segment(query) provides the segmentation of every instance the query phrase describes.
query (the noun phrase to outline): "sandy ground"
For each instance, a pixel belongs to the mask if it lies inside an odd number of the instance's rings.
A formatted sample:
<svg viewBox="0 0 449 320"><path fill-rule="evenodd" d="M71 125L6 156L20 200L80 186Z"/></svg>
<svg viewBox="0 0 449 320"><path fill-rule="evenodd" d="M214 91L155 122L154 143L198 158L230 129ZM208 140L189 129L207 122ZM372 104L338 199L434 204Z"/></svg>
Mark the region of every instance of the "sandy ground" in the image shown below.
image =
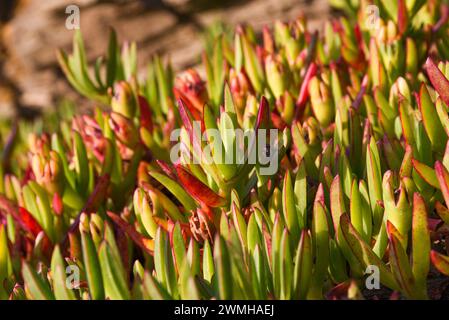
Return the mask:
<svg viewBox="0 0 449 320"><path fill-rule="evenodd" d="M63 78L55 59L55 48L70 50L73 31L66 29L66 7L74 3L80 8L81 28L85 40L88 57L91 61L105 52L108 39L108 28L113 25L121 40L137 41L139 66L142 71L149 58L156 53L170 57L175 70L182 70L198 63L203 44L200 35L203 28L217 21L221 21L231 26L241 23L251 24L258 31L266 24L271 25L275 19L290 20L301 14L308 18L312 27L318 28L321 21L329 15L329 9L326 0L223 0L219 1L201 0L165 0L176 12L157 5L155 0L111 0L107 1L77 0L23 0L13 17L3 29L4 54L0 56L0 118L14 114L11 97L17 97L16 103L32 111L54 105L61 94L75 99L79 98Z"/></svg>

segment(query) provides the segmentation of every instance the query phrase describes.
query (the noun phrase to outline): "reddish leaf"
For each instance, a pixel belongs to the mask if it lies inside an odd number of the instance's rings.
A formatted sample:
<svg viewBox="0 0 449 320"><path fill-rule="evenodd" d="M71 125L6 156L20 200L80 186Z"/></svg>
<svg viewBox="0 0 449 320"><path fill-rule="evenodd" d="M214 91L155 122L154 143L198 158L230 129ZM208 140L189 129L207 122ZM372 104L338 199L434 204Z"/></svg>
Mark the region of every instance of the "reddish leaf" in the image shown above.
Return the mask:
<svg viewBox="0 0 449 320"><path fill-rule="evenodd" d="M405 2L405 0L398 0L398 18L397 16L398 22L398 30L400 35L404 34L407 28L408 19L407 10Z"/></svg>
<svg viewBox="0 0 449 320"><path fill-rule="evenodd" d="M312 62L309 66L300 89L300 92L296 103L297 107L297 116L303 115L302 114L302 112L306 104L307 100L309 96L309 92L308 89L310 80L314 77L317 71L317 66L316 64Z"/></svg>
<svg viewBox="0 0 449 320"><path fill-rule="evenodd" d="M446 105L449 105L449 81L444 75L438 68L430 57L426 59L425 69L432 84L435 89L438 93L441 98Z"/></svg>
<svg viewBox="0 0 449 320"><path fill-rule="evenodd" d="M97 183L92 193L89 197L83 210L82 211L86 213L92 213L96 212L101 204L103 203L106 196L110 181L110 177L107 173L99 178Z"/></svg>
<svg viewBox="0 0 449 320"><path fill-rule="evenodd" d="M195 120L200 121L201 117L201 111L203 110L197 110L192 104L188 98L180 91L176 88L173 89L176 98L178 102L179 109L183 108L184 110L188 110L190 114L193 118ZM186 125L185 123L186 119L181 115L184 125Z"/></svg>
<svg viewBox="0 0 449 320"><path fill-rule="evenodd" d="M360 91L358 93L352 104L352 109L353 107L356 111L359 108L363 100L363 95L364 97L368 84L368 82L369 80L367 75L365 75L362 80Z"/></svg>
<svg viewBox="0 0 449 320"><path fill-rule="evenodd" d="M154 131L153 130L153 123L151 111L150 106L147 101L145 97L139 95L138 98L139 107L140 111L140 125L145 128L150 132Z"/></svg>
<svg viewBox="0 0 449 320"><path fill-rule="evenodd" d="M11 215L21 229L30 234L34 238L43 230L31 214L24 208L18 207L12 202L8 199L2 195L0 195L0 215L3 211Z"/></svg>
<svg viewBox="0 0 449 320"><path fill-rule="evenodd" d="M446 256L441 254L436 251L432 250L430 254L431 260L436 269L446 276L449 276L449 257Z"/></svg>
<svg viewBox="0 0 449 320"><path fill-rule="evenodd" d="M446 205L449 205L449 173L444 166L440 161L436 161L435 166L435 171L438 179L444 199L445 199Z"/></svg>
<svg viewBox="0 0 449 320"><path fill-rule="evenodd" d="M271 112L271 119L275 128L276 128L279 130L283 131L287 125L284 121L279 115L279 114L275 112Z"/></svg>
<svg viewBox="0 0 449 320"><path fill-rule="evenodd" d="M226 200L217 194L207 186L186 170L179 164L175 165L176 170L179 180L182 185L191 196L196 200L202 204L212 207L220 207L226 205Z"/></svg>
<svg viewBox="0 0 449 320"><path fill-rule="evenodd" d="M440 14L440 18L437 22L432 28L432 32L435 33L445 24L446 24L449 18L449 6L445 4L443 4L441 5Z"/></svg>
<svg viewBox="0 0 449 320"><path fill-rule="evenodd" d="M265 129L269 128L270 116L270 110L269 105L267 99L263 96L262 96L260 101L256 124L256 130L260 128Z"/></svg>
<svg viewBox="0 0 449 320"><path fill-rule="evenodd" d="M57 215L61 215L62 214L64 209L62 200L58 193L55 193L52 200L52 207L55 212Z"/></svg>
<svg viewBox="0 0 449 320"><path fill-rule="evenodd" d="M412 163L415 170L422 179L423 179L429 184L434 187L439 189L440 187L436 174L434 169L422 163L415 159L412 159Z"/></svg>
<svg viewBox="0 0 449 320"><path fill-rule="evenodd" d="M32 215L24 208L23 207L19 207L19 215L21 223L25 226L26 226L26 230L29 231L35 238L43 230L42 228Z"/></svg>
<svg viewBox="0 0 449 320"><path fill-rule="evenodd" d="M161 160L156 160L156 161L159 166L163 171L166 175L175 180L176 180L175 175L171 166L165 162Z"/></svg>
<svg viewBox="0 0 449 320"><path fill-rule="evenodd" d="M107 211L107 214L111 219L118 227L121 231L125 233L143 250L148 253L152 255L153 253L153 240L144 237L139 233L136 230L133 226L124 220L119 216L113 212Z"/></svg>

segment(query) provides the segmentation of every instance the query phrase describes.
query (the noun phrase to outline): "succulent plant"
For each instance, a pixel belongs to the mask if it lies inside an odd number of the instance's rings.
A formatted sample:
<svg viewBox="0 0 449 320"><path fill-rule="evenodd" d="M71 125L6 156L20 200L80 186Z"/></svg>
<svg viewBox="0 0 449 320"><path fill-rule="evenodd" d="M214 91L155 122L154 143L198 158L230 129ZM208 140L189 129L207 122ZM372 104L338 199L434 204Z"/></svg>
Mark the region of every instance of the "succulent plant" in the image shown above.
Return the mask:
<svg viewBox="0 0 449 320"><path fill-rule="evenodd" d="M80 114L68 106L34 123L23 121L1 125L2 164L0 174L0 299L361 299L372 296L365 282L370 270L377 270L381 286L378 295L418 299L436 298L428 280L438 274L449 277L449 117L448 6L442 1L375 1L380 14L374 28L366 24L368 1L334 1L330 3L345 11L346 16L326 22L321 33L310 31L304 18L266 28L259 35L249 26L238 26L233 37L215 32L203 56L204 76L194 68L176 75L169 64L156 57L150 61L145 79L137 78L136 44L125 44L120 52L115 31L111 31L107 55L89 67L80 31L75 34L72 54L58 52L59 62L70 84L84 97L100 105L89 114ZM253 137L245 137L246 132L256 133ZM265 170L272 164L274 171Z"/></svg>

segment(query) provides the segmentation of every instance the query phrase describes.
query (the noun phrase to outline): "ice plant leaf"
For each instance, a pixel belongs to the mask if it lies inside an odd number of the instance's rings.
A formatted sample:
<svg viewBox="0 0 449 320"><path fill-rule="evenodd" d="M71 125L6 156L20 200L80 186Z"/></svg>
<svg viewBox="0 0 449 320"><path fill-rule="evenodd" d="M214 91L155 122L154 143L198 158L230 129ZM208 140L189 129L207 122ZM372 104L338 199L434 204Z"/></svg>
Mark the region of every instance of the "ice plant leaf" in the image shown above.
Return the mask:
<svg viewBox="0 0 449 320"><path fill-rule="evenodd" d="M430 97L429 93L425 84L421 84L419 97L418 101L418 105L420 109L422 115L424 127L431 142L434 150L440 153L444 152L446 141L446 134L442 126L437 113L435 106Z"/></svg>
<svg viewBox="0 0 449 320"><path fill-rule="evenodd" d="M313 269L313 275L311 281L310 288L307 297L313 299L322 299L323 295L322 288L323 283L326 277L329 264L329 227L326 209L320 201L315 201L313 209L312 230L313 249L316 256L316 260ZM318 188L322 188L322 184L321 186Z"/></svg>
<svg viewBox="0 0 449 320"><path fill-rule="evenodd" d="M92 300L100 300L104 299L104 290L103 281L102 277L100 264L95 246L88 228L88 218L86 215L82 215L81 218L80 227L81 241L83 261L86 270L86 274L89 290L90 295Z"/></svg>
<svg viewBox="0 0 449 320"><path fill-rule="evenodd" d="M183 264L186 259L185 243L182 234L181 227L179 223L176 223L172 233L171 234L171 244L173 249L173 253L175 260L178 272L180 271L183 266Z"/></svg>
<svg viewBox="0 0 449 320"><path fill-rule="evenodd" d="M213 256L211 248L211 246L208 240L206 240L203 249L203 261L202 265L203 271L203 276L206 281L211 282L212 278L213 277L215 272Z"/></svg>
<svg viewBox="0 0 449 320"><path fill-rule="evenodd" d="M449 257L441 254L434 250L431 250L430 256L433 264L438 271L447 276L449 276Z"/></svg>
<svg viewBox="0 0 449 320"><path fill-rule="evenodd" d="M282 195L282 203L284 218L288 229L292 238L293 243L297 243L299 235L300 229L299 229L297 213L295 203L295 196L292 183L291 175L288 170L285 174Z"/></svg>
<svg viewBox="0 0 449 320"><path fill-rule="evenodd" d="M449 81L444 75L438 68L430 57L428 57L425 64L425 69L430 80L430 81L437 92L446 105L449 105Z"/></svg>
<svg viewBox="0 0 449 320"><path fill-rule="evenodd" d="M255 91L262 92L264 86L264 82L265 82L263 69L257 56L254 48L245 35L242 33L240 36L243 51L244 63L244 67L247 74L251 81L252 86L257 90Z"/></svg>
<svg viewBox="0 0 449 320"><path fill-rule="evenodd" d="M31 296L32 299L39 300L54 300L55 298L49 286L33 268L27 262L23 261L22 264L22 274L27 290Z"/></svg>
<svg viewBox="0 0 449 320"><path fill-rule="evenodd" d="M13 274L12 263L10 253L8 247L6 227L2 224L0 224L0 283L4 283L6 279L7 279ZM5 299L7 298L6 292L0 294L0 298Z"/></svg>
<svg viewBox="0 0 449 320"><path fill-rule="evenodd" d="M281 292L280 299L286 300L291 298L292 286L292 282L293 266L291 254L289 234L288 230L284 229L281 240L279 249L280 253L279 259L279 263L281 267L280 282Z"/></svg>
<svg viewBox="0 0 449 320"><path fill-rule="evenodd" d="M436 161L435 166L435 170L441 190L442 193L446 203L446 205L449 205L449 173L442 163L440 161Z"/></svg>
<svg viewBox="0 0 449 320"><path fill-rule="evenodd" d="M147 295L149 299L158 300L168 300L172 299L172 298L165 288L155 279L153 277L149 272L145 272L143 284L145 294Z"/></svg>
<svg viewBox="0 0 449 320"><path fill-rule="evenodd" d="M72 300L76 299L74 292L76 292L71 288L67 287L67 280L66 269L64 261L59 246L55 246L52 257L51 264L52 275L53 283L53 288L56 299L61 300ZM71 285L74 286L73 282Z"/></svg>
<svg viewBox="0 0 449 320"><path fill-rule="evenodd" d="M435 206L436 211L438 215L444 222L445 223L449 225L449 209L447 208L438 201L436 201Z"/></svg>
<svg viewBox="0 0 449 320"><path fill-rule="evenodd" d="M334 179L331 185L330 191L330 195L331 211L333 224L334 228L334 232L337 233L339 228L341 214L346 213L342 187L341 189L340 177L337 175Z"/></svg>
<svg viewBox="0 0 449 320"><path fill-rule="evenodd" d="M300 92L296 103L298 109L297 114L300 115L305 106L309 96L309 89L308 89L310 81L315 75L317 71L317 66L316 64L312 62L309 66L305 75L302 83L300 88Z"/></svg>
<svg viewBox="0 0 449 320"><path fill-rule="evenodd" d="M298 246L294 264L293 285L293 297L299 299L304 299L306 298L312 276L313 259L311 238L307 230L302 230L301 235L300 241Z"/></svg>
<svg viewBox="0 0 449 320"><path fill-rule="evenodd" d="M152 240L144 237L136 231L134 227L125 221L119 216L113 212L107 211L108 217L126 234L143 250L149 254L153 254L154 245Z"/></svg>
<svg viewBox="0 0 449 320"><path fill-rule="evenodd" d="M232 298L233 283L230 272L230 258L228 248L224 239L219 235L217 235L214 242L214 259L216 271L216 277L218 292L218 298L222 300L226 300Z"/></svg>
<svg viewBox="0 0 449 320"><path fill-rule="evenodd" d="M171 192L181 203L188 211L195 209L197 206L191 196L177 183L170 178L165 175L155 171L150 171L149 174L155 179L159 182Z"/></svg>
<svg viewBox="0 0 449 320"><path fill-rule="evenodd" d="M192 197L200 203L212 207L220 207L225 205L227 201L223 198L217 194L207 186L205 185L195 177L191 174L179 164L175 165L178 178L183 187L187 190Z"/></svg>
<svg viewBox="0 0 449 320"><path fill-rule="evenodd" d="M299 229L304 229L307 225L307 177L305 168L305 164L302 160L299 165L298 170L296 174L294 185L294 196L296 209L296 213L298 218Z"/></svg>
<svg viewBox="0 0 449 320"><path fill-rule="evenodd" d="M420 292L416 290L416 285L415 281L409 261L405 249L402 247L400 239L397 238L394 233L389 233L389 239L390 251L389 249L391 268L397 282L400 286L402 291L407 297L412 299L415 298L422 299L426 297L426 293Z"/></svg>
<svg viewBox="0 0 449 320"><path fill-rule="evenodd" d="M397 16L398 30L400 34L404 34L406 32L407 28L408 20L408 16L406 4L406 0L399 0L398 3L398 11Z"/></svg>
<svg viewBox="0 0 449 320"><path fill-rule="evenodd" d="M31 234L35 237L43 230L42 228L33 216L25 208L19 207L19 215L21 224L26 227L26 230L31 232Z"/></svg>
<svg viewBox="0 0 449 320"><path fill-rule="evenodd" d="M439 189L440 189L439 181L436 174L434 169L422 163L415 159L412 159L412 163L414 168L421 178L422 178L429 184L433 187Z"/></svg>
<svg viewBox="0 0 449 320"><path fill-rule="evenodd" d="M430 262L430 234L428 226L428 219L426 207L423 197L419 194L415 192L413 199L412 235L412 270L416 283L417 289L424 293L428 292L426 283Z"/></svg>
<svg viewBox="0 0 449 320"><path fill-rule="evenodd" d="M127 279L125 277L125 273L121 258L114 253L110 244L105 240L100 244L98 251L99 259L105 291L105 297L114 300L130 300L130 294L127 283Z"/></svg>
<svg viewBox="0 0 449 320"><path fill-rule="evenodd" d="M350 222L349 217L345 214L340 217L340 224L342 233L348 244L351 250L355 256L364 267L371 265L378 266L380 273L380 279L381 283L394 290L397 290L398 288L397 282L382 260L377 256L361 237L360 235L354 228Z"/></svg>
<svg viewBox="0 0 449 320"><path fill-rule="evenodd" d="M366 157L367 167L367 182L368 186L369 196L371 207L373 211L373 220L375 229L380 227L381 220L381 210L378 202L382 200L382 179L380 163L380 158L378 149L375 142L374 138L372 137L367 148Z"/></svg>
<svg viewBox="0 0 449 320"><path fill-rule="evenodd" d="M159 227L154 240L154 268L156 272L156 276L158 281L165 287L170 295L176 296L177 292L176 279L174 264L170 245L168 237L166 233Z"/></svg>

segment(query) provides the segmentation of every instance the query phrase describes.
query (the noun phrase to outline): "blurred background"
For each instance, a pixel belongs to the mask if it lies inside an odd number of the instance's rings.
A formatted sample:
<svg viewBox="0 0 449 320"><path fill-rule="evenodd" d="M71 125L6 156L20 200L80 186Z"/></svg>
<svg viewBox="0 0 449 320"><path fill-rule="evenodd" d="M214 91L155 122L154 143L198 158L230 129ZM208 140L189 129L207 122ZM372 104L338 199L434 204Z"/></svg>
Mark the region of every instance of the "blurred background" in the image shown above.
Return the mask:
<svg viewBox="0 0 449 320"><path fill-rule="evenodd" d="M139 69L145 72L145 66L149 59L156 53L171 61L176 72L197 65L200 61L200 55L204 48L204 37L219 29L233 30L236 25L243 23L252 25L256 31L260 31L264 25L271 25L276 18L286 22L303 14L307 18L312 29L319 27L321 22L329 16L329 8L326 0L77 0L0 0L0 118L9 118L17 114L31 118L56 105L63 99L69 99L81 105L85 102L70 87L57 64L55 52L58 47L70 52L73 30L66 29L66 21L69 15L66 11L67 6L76 5L80 11L80 26L84 39L89 62L93 63L97 57L104 54L107 49L109 27L114 27L121 41L133 41L137 43Z"/></svg>

